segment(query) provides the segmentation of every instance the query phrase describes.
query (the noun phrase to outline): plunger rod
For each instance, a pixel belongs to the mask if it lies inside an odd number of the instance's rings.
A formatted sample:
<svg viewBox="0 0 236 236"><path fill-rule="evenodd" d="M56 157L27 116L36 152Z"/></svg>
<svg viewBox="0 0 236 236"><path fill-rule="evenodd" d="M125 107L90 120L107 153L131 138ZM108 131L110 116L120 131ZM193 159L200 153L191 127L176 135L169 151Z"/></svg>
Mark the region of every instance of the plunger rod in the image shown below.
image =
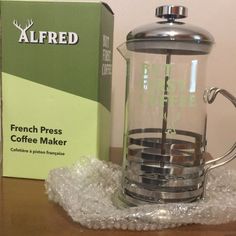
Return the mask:
<svg viewBox="0 0 236 236"><path fill-rule="evenodd" d="M166 134L167 127L168 109L168 82L170 78L169 75L169 66L171 63L171 55L169 52L166 57L166 61L165 76L164 94L164 101L163 99L164 104L163 109L162 126L162 132L161 149L161 154L165 154L167 152L165 152Z"/></svg>

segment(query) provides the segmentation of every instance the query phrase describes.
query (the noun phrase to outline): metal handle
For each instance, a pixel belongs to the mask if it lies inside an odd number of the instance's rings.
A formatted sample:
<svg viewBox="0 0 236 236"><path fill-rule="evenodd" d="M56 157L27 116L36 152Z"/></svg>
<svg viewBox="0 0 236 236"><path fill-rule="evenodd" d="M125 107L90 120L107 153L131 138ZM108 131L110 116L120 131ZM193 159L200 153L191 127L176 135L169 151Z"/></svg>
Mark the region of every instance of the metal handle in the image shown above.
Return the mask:
<svg viewBox="0 0 236 236"><path fill-rule="evenodd" d="M206 167L205 171L208 172L213 169L219 167L228 163L234 159L235 157L236 159L236 153L230 156L236 149L236 141L231 148L223 155L215 159L206 162ZM235 97L227 91L223 89L219 89L219 88L214 87L205 91L204 98L207 103L212 104L216 98L217 94L221 94L225 97L230 101L232 102L236 109L236 97ZM229 158L223 161L222 160L226 158L226 157L230 157ZM221 160L223 162L220 162Z"/></svg>
<svg viewBox="0 0 236 236"><path fill-rule="evenodd" d="M231 148L223 155L215 159L206 162L205 169L205 176L204 185L203 196L205 196L206 190L206 186L208 174L211 170L217 168L226 164L236 158L236 153L232 154L236 149L236 141ZM227 91L223 89L219 89L219 88L214 87L210 89L205 91L204 98L204 99L207 103L212 104L216 98L217 94L221 94L225 97L230 101L231 101L234 106L236 107L236 97L235 97Z"/></svg>
<svg viewBox="0 0 236 236"><path fill-rule="evenodd" d="M210 104L212 104L213 103L215 99L218 94L219 93L226 97L227 99L231 101L234 106L236 107L236 97L235 97L230 93L226 90L217 88L218 87L214 87L210 89L205 91L204 97L205 101L209 103Z"/></svg>

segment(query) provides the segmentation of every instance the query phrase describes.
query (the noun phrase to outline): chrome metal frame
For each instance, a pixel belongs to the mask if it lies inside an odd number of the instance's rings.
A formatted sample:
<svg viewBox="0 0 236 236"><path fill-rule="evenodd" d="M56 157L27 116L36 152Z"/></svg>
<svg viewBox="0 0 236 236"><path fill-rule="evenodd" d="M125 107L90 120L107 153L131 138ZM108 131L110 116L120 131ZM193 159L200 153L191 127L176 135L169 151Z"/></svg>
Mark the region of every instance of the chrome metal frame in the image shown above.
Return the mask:
<svg viewBox="0 0 236 236"><path fill-rule="evenodd" d="M176 136L180 135L181 139L166 139L164 146L165 151L163 155L161 149L163 147L161 138L153 137L162 133L162 129L156 128L147 128L143 129L136 129L128 131L128 144L122 183L122 189L118 194L117 199L124 204L131 206L150 203L186 202L190 202L203 198L206 191L206 186L208 173L213 169L226 164L236 158L236 143L223 155L213 160L205 161L204 157L205 143L204 136L193 132L181 130L176 130ZM212 88L204 93L204 97L205 101L211 104L219 93L226 97L236 108L236 98L231 94L225 90L216 88ZM189 142L189 137L193 139Z"/></svg>

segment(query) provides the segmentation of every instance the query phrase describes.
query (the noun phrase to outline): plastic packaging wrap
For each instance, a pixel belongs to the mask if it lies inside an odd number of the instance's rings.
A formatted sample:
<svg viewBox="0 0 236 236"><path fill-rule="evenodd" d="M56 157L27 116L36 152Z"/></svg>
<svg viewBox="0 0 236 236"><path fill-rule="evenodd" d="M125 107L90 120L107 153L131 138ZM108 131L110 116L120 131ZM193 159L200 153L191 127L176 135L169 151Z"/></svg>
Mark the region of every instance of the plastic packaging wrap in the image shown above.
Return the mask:
<svg viewBox="0 0 236 236"><path fill-rule="evenodd" d="M168 228L179 226L185 224L197 223L202 224L218 224L236 221L236 173L224 168L220 168L211 172L208 177L206 197L198 202L188 203L155 204L119 209L113 205L112 199L115 193L120 187L122 171L120 166L95 159L87 157L70 168L63 168L52 170L49 175L45 185L49 199L54 201L61 205L72 218L75 221L86 227L96 229L152 230Z"/></svg>

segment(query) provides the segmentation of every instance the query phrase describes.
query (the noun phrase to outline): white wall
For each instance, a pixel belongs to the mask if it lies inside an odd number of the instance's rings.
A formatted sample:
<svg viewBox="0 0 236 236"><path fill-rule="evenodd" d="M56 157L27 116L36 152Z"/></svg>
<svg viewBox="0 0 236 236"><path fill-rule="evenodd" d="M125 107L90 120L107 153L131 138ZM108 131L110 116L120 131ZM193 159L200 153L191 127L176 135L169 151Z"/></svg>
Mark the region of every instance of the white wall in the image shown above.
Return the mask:
<svg viewBox="0 0 236 236"><path fill-rule="evenodd" d="M236 15L235 11L236 7L236 0L209 0L205 1L201 0L181 0L177 1L161 0L105 0L111 7L115 14L114 48L125 41L126 35L129 31L138 26L148 23L156 21L155 12L155 8L160 5L171 4L188 6L189 12L189 16L185 21L189 23L197 25L206 29L214 35L216 42L209 59L207 75L208 79L207 86L217 86L227 89L236 96ZM228 102L219 96L216 100L215 104L208 106L208 151L215 157L220 154L224 153L226 149L236 141L236 109ZM114 50L113 78L112 113L112 130L111 145L114 147L122 147L122 142L124 109L125 85L125 62L116 50ZM232 165L236 166L236 160Z"/></svg>

